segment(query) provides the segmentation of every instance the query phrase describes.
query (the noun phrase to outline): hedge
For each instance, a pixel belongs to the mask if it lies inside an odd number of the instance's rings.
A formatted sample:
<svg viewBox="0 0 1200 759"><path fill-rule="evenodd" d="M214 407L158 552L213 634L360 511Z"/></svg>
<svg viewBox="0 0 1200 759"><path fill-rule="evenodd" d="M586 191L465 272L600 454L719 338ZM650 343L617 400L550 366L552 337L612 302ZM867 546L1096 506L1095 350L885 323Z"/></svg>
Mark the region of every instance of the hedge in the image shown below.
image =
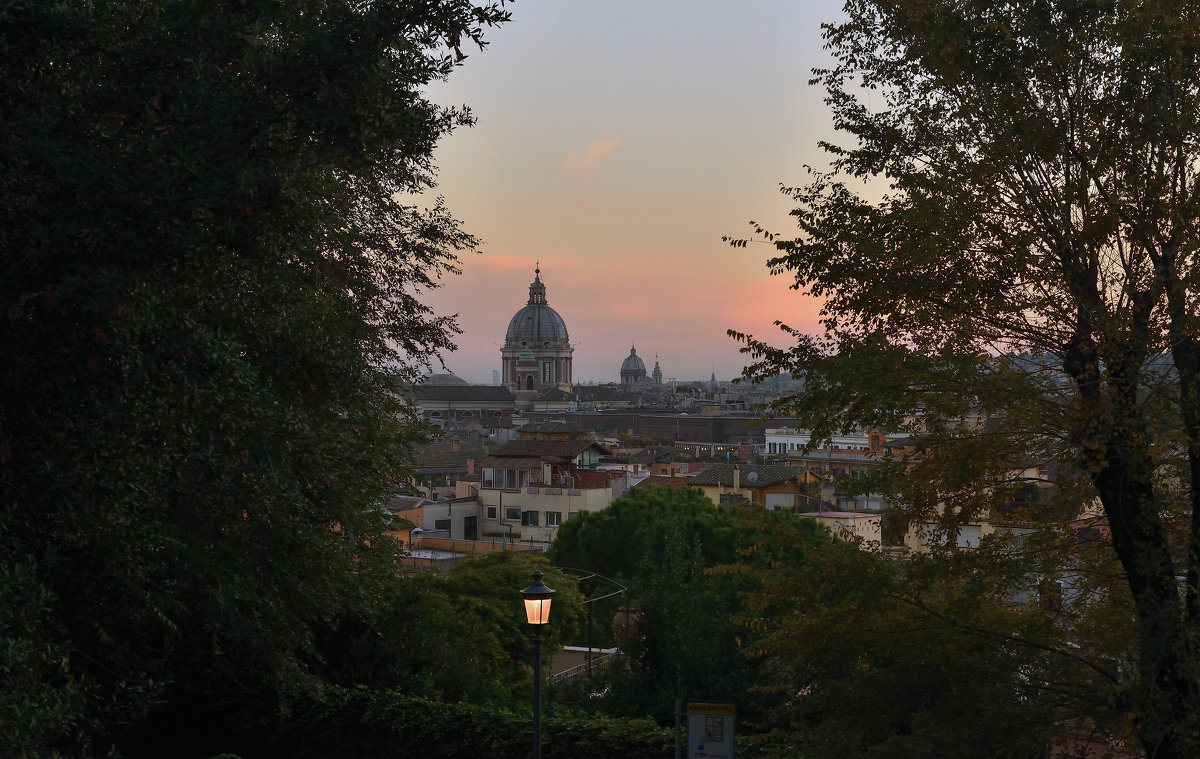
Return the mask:
<svg viewBox="0 0 1200 759"><path fill-rule="evenodd" d="M529 756L532 743L532 715L469 704L445 704L394 692L357 688L328 691L323 698L297 707L270 744L241 752L244 757L288 756L303 759L386 759L419 755L424 759L460 759L464 757L487 757L491 759L516 759ZM622 719L596 715L568 713L542 717L543 759L668 759L674 755L674 732L647 719Z"/></svg>

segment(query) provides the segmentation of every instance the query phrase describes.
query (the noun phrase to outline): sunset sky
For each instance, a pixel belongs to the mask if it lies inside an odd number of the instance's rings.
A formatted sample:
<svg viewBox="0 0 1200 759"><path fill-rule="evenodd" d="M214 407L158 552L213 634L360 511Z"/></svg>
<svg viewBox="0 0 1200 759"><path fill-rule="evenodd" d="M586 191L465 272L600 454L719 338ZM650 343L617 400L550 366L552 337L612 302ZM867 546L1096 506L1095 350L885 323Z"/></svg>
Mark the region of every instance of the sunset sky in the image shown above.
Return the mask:
<svg viewBox="0 0 1200 759"><path fill-rule="evenodd" d="M775 338L774 320L815 329L818 303L790 289L787 277L770 277L764 264L773 249L762 243L735 250L720 241L723 234L746 236L751 219L783 232L795 229L787 214L793 205L778 187L805 182L805 165L826 166L816 141L834 137L821 90L807 84L812 67L827 64L819 23L840 18L841 0L751 0L745 3L650 0L517 0L511 24L493 31L486 51L463 49L469 56L448 82L430 91L436 103L469 105L480 123L453 135L436 151L440 193L468 231L483 239L482 254L465 257L462 274L425 299L441 314L457 313L463 331L457 352L444 356L447 368L470 382L490 383L510 316L525 303L536 260L540 262L548 303L564 317L573 344L575 381L613 382L632 342L650 369L657 354L665 377L680 380L735 377L745 362L727 328Z"/></svg>

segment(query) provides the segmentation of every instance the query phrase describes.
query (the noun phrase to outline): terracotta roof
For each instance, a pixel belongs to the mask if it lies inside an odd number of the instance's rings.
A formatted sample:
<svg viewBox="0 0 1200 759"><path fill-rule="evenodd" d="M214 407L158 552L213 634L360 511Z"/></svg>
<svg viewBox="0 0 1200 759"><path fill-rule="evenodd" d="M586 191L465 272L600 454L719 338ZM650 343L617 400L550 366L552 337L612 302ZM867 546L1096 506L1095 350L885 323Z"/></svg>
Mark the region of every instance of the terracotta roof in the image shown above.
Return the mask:
<svg viewBox="0 0 1200 759"><path fill-rule="evenodd" d="M439 440L422 446L416 447L413 452L414 463L417 467L436 466L463 466L468 458L480 460L487 456L487 452L482 445L463 444L453 440Z"/></svg>
<svg viewBox="0 0 1200 759"><path fill-rule="evenodd" d="M674 448L658 447L650 447L637 452L629 456L629 461L634 462L642 462L649 463L661 461L669 461L675 454Z"/></svg>
<svg viewBox="0 0 1200 759"><path fill-rule="evenodd" d="M543 457L498 457L492 456L483 460L481 466L496 468L510 468L515 469L524 468L539 467Z"/></svg>
<svg viewBox="0 0 1200 759"><path fill-rule="evenodd" d="M653 486L658 486L671 488L694 487L693 478L687 477L678 477L658 475L650 475L633 486L635 488L640 488L644 489Z"/></svg>
<svg viewBox="0 0 1200 759"><path fill-rule="evenodd" d="M594 447L603 455L611 455L612 452L603 446L591 440L561 441L539 440L516 440L506 443L492 451L492 455L498 457L550 457L573 458L587 450Z"/></svg>
<svg viewBox="0 0 1200 759"><path fill-rule="evenodd" d="M740 479L739 486L745 488L761 488L789 481L795 481L798 476L797 468L786 466L758 465L744 464L737 465L725 463L713 465L708 467L690 480L695 485L719 485L729 487L733 487L733 470L736 465L740 470ZM749 477L753 473L755 478Z"/></svg>
<svg viewBox="0 0 1200 759"><path fill-rule="evenodd" d="M411 496L399 495L394 497L387 503L387 510L393 513L405 511L419 507L430 502L426 498L419 496Z"/></svg>

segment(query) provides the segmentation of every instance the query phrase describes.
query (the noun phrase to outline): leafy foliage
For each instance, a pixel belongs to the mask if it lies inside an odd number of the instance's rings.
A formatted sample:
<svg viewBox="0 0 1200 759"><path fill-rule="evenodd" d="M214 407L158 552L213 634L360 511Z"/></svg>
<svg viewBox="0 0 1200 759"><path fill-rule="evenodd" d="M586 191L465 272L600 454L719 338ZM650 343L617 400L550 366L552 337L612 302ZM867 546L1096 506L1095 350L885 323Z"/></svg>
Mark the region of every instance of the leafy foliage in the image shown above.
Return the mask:
<svg viewBox="0 0 1200 759"><path fill-rule="evenodd" d="M776 704L777 694L754 690L773 663L748 656L745 632L737 621L746 614L747 579L739 573L719 570L737 559L739 549L759 542L759 530L778 524L789 524L793 541L779 553L780 560L799 566L811 545L831 541L830 535L811 520L754 508L732 510L716 506L698 490L651 488L621 498L605 510L571 520L559 533L550 559L587 562L591 557L630 585L629 602L634 611L630 631L615 641L624 655L591 677L557 686L551 696L556 707L599 710L614 716L651 716L663 724L671 724L676 700L738 702L739 723L756 730Z"/></svg>
<svg viewBox="0 0 1200 759"><path fill-rule="evenodd" d="M66 671L47 676L44 702L60 712L60 732L38 728L43 752L101 750L104 733L155 714L156 725L267 714L317 684L312 672L314 624L351 608L370 606L390 570L393 547L383 536L378 504L383 488L403 474L405 451L424 434L397 394L437 352L448 348L456 326L421 305L418 294L455 269L456 253L475 245L439 203L424 210L403 198L433 185L430 153L438 138L471 117L427 102L419 88L450 73L459 47L508 15L498 5L445 2L410 4L309 1L258 4L162 2L5 3L0 11L0 356L0 566L33 594L5 593L3 620L29 612ZM50 662L26 651L17 680Z"/></svg>
<svg viewBox="0 0 1200 759"><path fill-rule="evenodd" d="M825 303L821 338L782 326L793 345L784 349L743 334L751 379L789 370L805 376L806 393L776 405L822 435L859 424L922 432L923 457L893 469L919 523L941 515L952 524L987 512L1008 499L1013 474L1036 464L1057 464L1064 509L1043 514L1050 523L1098 498L1133 606L1137 662L1115 697L1137 718L1138 735L1150 756L1186 757L1200 754L1200 508L1200 317L1196 300L1200 85L1197 8L1189 3L1060 0L1033 3L849 0L847 21L825 27L835 64L812 80L825 87L837 127L852 136L852 148L828 144L834 168L787 192L795 199L800 235L789 238L755 226L777 253L767 264Z"/></svg>
<svg viewBox="0 0 1200 759"><path fill-rule="evenodd" d="M44 749L64 734L81 730L78 688L70 680L65 664L69 659L65 632L55 628L47 613L53 602L51 593L37 581L28 561L3 567L0 578L0 638L0 725L6 753L15 757L46 756Z"/></svg>
<svg viewBox="0 0 1200 759"><path fill-rule="evenodd" d="M424 757L496 756L520 756L527 753L532 743L532 722L529 712L520 713L472 704L439 704L420 697L360 689L333 691L321 700L306 704L294 722L285 723L268 752L300 758L377 757L394 756L419 746ZM571 714L546 717L543 722L543 755L550 759L587 759L617 755L636 756L669 756L673 745L672 733L646 720L624 720Z"/></svg>
<svg viewBox="0 0 1200 759"><path fill-rule="evenodd" d="M340 620L318 643L331 681L342 686L360 684L374 688L391 689L445 703L466 702L524 711L531 707L533 644L518 592L529 583L534 568L543 570L546 583L555 590L551 620L544 632L546 658L574 635L584 614L574 578L551 568L544 557L526 552L497 552L464 560L446 575L427 573L404 578L394 584L370 617L354 616Z"/></svg>
<svg viewBox="0 0 1200 759"><path fill-rule="evenodd" d="M677 523L688 543L694 542L700 547L702 564L711 566L729 561L736 556L738 533L733 515L727 510L718 508L698 488L670 489L655 487L633 489L601 511L583 514L562 524L548 557L556 565L584 568L627 583L635 583L646 563L656 564L671 546L666 531L667 523Z"/></svg>
<svg viewBox="0 0 1200 759"><path fill-rule="evenodd" d="M1052 736L1062 732L1064 719L1078 725L1099 718L1110 728L1123 722L1110 700L1119 667L1118 659L1104 660L1074 643L1067 620L1113 621L1112 598L1099 598L1076 567L1077 584L1053 606L1037 593L1033 560L1042 550L1014 552L1009 544L986 545L975 551L923 555L899 560L834 541L810 547L803 564L779 559L777 553L795 544L794 527L779 522L761 533L761 539L739 568L751 581L749 612L742 619L756 655L773 663L756 687L785 695L764 727L803 743L806 756L924 757L931 756L1029 757L1046 755ZM1109 641L1117 652L1127 639ZM1062 556L1055 546L1045 554ZM1089 614L1086 604L1102 607Z"/></svg>

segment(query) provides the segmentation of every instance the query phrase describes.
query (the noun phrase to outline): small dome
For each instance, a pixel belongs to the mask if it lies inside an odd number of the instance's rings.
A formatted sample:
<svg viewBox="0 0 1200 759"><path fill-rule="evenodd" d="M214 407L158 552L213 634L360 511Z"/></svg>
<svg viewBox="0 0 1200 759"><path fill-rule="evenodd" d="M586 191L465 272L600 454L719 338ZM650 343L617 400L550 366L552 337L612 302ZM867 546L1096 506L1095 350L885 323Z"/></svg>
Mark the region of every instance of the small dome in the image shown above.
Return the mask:
<svg viewBox="0 0 1200 759"><path fill-rule="evenodd" d="M451 385L468 385L466 381L450 373L429 374L424 380L424 385L436 385L440 386Z"/></svg>
<svg viewBox="0 0 1200 759"><path fill-rule="evenodd" d="M621 372L635 372L645 374L646 368L644 363L641 358L636 355L636 349L631 346L631 353L623 362L621 368Z"/></svg>

